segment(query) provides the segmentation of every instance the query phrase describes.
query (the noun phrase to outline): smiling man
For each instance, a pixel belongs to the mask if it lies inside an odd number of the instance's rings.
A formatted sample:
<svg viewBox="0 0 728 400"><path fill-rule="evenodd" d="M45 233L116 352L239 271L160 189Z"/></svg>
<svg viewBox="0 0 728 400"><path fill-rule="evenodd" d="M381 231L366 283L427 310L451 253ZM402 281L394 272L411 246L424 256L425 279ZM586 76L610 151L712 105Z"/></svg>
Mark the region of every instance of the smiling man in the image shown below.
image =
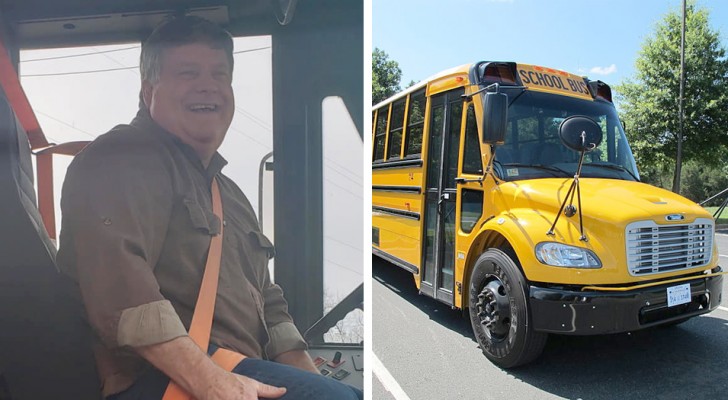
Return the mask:
<svg viewBox="0 0 728 400"><path fill-rule="evenodd" d="M281 289L270 280L266 262L274 254L271 242L259 231L255 214L241 190L221 172L226 163L217 151L232 121L235 106L231 84L233 65L233 42L228 32L201 18L188 16L170 20L156 29L142 46L141 65L142 90L139 113L129 125L119 125L93 142L76 157L68 170L62 193L63 220L58 257L60 268L78 282L89 319L98 337L95 352L106 399L161 399L170 378L198 400L275 398L288 399L361 399L361 392L319 374L306 350L306 345L288 313ZM222 347L248 356L230 373L217 366L188 336L211 239L224 228L219 282L211 334L209 355ZM212 212L211 183L218 181L225 218L221 222Z"/></svg>

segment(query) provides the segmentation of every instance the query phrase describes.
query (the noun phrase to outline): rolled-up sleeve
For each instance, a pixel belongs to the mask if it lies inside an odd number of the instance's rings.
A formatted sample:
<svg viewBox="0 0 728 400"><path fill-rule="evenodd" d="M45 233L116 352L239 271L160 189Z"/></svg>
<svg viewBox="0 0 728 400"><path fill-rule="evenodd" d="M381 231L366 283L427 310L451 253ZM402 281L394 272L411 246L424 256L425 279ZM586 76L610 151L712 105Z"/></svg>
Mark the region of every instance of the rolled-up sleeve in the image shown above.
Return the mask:
<svg viewBox="0 0 728 400"><path fill-rule="evenodd" d="M160 255L174 202L172 171L159 153L164 150L140 133L124 134L125 140L120 140L112 133L96 141L76 158L68 171L62 194L62 211L64 220L60 252L62 268L68 268L77 279L91 324L105 345L111 348L122 346L136 347L164 342L188 334L171 304L162 296L154 274L154 267Z"/></svg>
<svg viewBox="0 0 728 400"><path fill-rule="evenodd" d="M266 348L266 353L271 360L280 354L292 350L304 350L308 348L306 343L287 311L287 303L283 296L283 292L279 286L272 283L267 275L265 279L266 284L263 289L263 295L265 303L264 312L269 335L269 342Z"/></svg>
<svg viewBox="0 0 728 400"><path fill-rule="evenodd" d="M307 349L307 345L303 338L296 327L292 322L282 322L269 328L270 341L266 349L266 353L270 359L274 359L279 355L288 351L297 350L303 350Z"/></svg>

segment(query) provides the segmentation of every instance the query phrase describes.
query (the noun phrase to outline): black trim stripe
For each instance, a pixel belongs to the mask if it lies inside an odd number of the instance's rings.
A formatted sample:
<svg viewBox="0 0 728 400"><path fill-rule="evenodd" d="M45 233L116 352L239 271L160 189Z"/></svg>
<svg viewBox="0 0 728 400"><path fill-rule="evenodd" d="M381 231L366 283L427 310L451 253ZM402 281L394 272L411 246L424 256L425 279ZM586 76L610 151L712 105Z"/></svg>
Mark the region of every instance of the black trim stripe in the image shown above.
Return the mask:
<svg viewBox="0 0 728 400"><path fill-rule="evenodd" d="M391 185L373 185L372 188L373 191L397 192L411 193L420 194L422 193L422 188L418 186Z"/></svg>
<svg viewBox="0 0 728 400"><path fill-rule="evenodd" d="M377 162L372 164L372 170L381 169L408 168L411 167L420 167L424 164L422 159L405 159L403 160L388 161L382 162Z"/></svg>
<svg viewBox="0 0 728 400"><path fill-rule="evenodd" d="M419 269L414 265L389 254L379 249L372 247L372 253L377 256L403 269L416 275L420 274L419 273Z"/></svg>
<svg viewBox="0 0 728 400"><path fill-rule="evenodd" d="M413 219L419 221L421 217L420 213L402 210L385 207L377 206L372 206L372 210L375 211L405 218Z"/></svg>

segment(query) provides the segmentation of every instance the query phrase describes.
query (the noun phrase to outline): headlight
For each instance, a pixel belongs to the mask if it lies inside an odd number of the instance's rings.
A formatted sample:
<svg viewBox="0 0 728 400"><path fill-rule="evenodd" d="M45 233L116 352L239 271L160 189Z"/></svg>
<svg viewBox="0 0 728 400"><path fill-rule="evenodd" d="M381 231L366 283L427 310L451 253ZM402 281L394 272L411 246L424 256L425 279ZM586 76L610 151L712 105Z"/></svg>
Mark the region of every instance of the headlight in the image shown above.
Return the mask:
<svg viewBox="0 0 728 400"><path fill-rule="evenodd" d="M587 249L553 242L544 242L537 245L535 251L537 259L542 263L553 266L577 268L601 268L601 263L597 256L591 251Z"/></svg>

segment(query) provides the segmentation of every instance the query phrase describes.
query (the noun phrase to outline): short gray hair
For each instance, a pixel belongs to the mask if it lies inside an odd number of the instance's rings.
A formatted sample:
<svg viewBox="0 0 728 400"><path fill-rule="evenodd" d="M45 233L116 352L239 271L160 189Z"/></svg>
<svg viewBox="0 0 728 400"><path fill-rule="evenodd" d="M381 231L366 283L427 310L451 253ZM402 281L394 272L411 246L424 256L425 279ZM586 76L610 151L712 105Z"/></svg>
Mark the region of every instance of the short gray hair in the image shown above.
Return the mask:
<svg viewBox="0 0 728 400"><path fill-rule="evenodd" d="M183 16L170 19L164 22L155 29L143 44L140 59L140 72L142 81L157 82L160 75L162 54L165 49L193 43L206 43L212 48L225 50L232 72L234 62L233 57L233 42L231 34L214 23L198 16Z"/></svg>

